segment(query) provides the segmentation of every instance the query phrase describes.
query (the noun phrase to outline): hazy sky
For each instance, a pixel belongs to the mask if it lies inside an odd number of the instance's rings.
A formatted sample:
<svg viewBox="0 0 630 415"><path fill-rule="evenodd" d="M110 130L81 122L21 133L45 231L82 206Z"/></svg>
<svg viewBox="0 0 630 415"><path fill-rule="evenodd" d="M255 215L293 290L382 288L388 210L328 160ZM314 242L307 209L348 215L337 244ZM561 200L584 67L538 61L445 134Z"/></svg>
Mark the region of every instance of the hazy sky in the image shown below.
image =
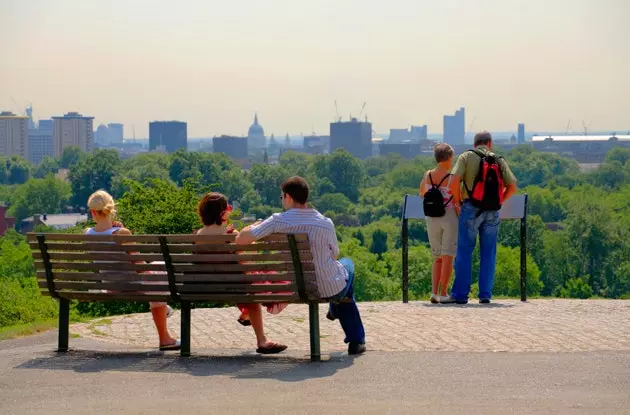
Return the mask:
<svg viewBox="0 0 630 415"><path fill-rule="evenodd" d="M209 1L205 0L0 0L0 109L20 110L24 103L33 102L36 119L75 110L96 117L95 122L123 122L129 138L134 124L137 138L147 137L149 120L172 119L187 121L190 138L218 134L245 134L256 110L267 134L328 133L328 124L335 116L334 100L338 101L341 116L358 115L363 103L376 131L427 123L430 133L442 132L442 116L464 105L467 109L467 127L476 116L472 129L515 130L517 122L525 122L529 131L563 131L570 118L575 131L581 131L582 119L594 129L630 130L630 0L310 0Z"/></svg>

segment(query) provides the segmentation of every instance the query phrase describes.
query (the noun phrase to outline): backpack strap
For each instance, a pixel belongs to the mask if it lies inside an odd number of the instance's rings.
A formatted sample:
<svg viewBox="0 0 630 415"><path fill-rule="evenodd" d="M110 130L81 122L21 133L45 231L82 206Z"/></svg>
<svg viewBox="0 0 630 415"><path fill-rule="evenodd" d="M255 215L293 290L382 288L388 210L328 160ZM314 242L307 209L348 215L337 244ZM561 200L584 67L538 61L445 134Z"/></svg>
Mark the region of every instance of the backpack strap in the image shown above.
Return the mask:
<svg viewBox="0 0 630 415"><path fill-rule="evenodd" d="M442 179L437 186L438 188L441 187L444 182L447 178L451 176L451 173L449 173L445 175Z"/></svg>
<svg viewBox="0 0 630 415"><path fill-rule="evenodd" d="M432 187L435 187L435 185L432 178L431 172L429 170L428 174L429 180Z"/></svg>

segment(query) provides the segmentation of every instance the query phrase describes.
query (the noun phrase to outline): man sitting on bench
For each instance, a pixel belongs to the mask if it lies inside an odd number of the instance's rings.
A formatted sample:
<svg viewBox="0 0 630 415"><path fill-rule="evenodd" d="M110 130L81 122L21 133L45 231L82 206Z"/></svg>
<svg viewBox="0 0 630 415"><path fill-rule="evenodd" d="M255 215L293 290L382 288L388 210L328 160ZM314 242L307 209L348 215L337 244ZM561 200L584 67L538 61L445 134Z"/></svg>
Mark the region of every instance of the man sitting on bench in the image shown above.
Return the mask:
<svg viewBox="0 0 630 415"><path fill-rule="evenodd" d="M330 308L326 317L333 321L338 318L346 336L345 341L348 345L348 354L355 355L365 352L365 334L359 311L353 295L354 265L348 257L337 261L339 249L334 225L332 221L314 209L307 207L309 186L303 178L294 175L281 185L282 192L281 197L284 213L274 214L263 222L253 224L243 229L236 238L236 243L245 245L275 233L305 233L309 236L319 294L323 298L330 301Z"/></svg>

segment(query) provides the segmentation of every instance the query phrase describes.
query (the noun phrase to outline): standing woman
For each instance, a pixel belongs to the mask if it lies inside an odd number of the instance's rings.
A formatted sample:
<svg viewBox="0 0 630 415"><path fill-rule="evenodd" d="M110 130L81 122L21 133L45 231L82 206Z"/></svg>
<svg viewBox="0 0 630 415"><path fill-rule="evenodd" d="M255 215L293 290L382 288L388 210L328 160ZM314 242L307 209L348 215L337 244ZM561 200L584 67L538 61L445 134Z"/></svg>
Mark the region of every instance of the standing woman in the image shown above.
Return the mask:
<svg viewBox="0 0 630 415"><path fill-rule="evenodd" d="M437 164L435 168L426 172L420 186L419 192L424 201L424 205L429 241L434 262L432 268L432 284L431 303L435 304L447 300L448 296L447 292L453 269L453 262L457 251L458 229L458 219L460 204L460 190L459 183L452 180L451 170L454 152L452 147L445 143L435 145L434 154Z"/></svg>
<svg viewBox="0 0 630 415"><path fill-rule="evenodd" d="M99 190L91 195L88 200L88 207L96 224L94 227L86 229L84 233L87 235L131 235L131 231L123 227L120 222L114 223L113 218L115 214L115 204L111 195L103 190ZM169 332L167 326L167 321L168 307L166 303L160 302L150 302L150 307L153 318L159 337L159 349L163 351L170 350L179 350L181 346L179 340L172 337Z"/></svg>

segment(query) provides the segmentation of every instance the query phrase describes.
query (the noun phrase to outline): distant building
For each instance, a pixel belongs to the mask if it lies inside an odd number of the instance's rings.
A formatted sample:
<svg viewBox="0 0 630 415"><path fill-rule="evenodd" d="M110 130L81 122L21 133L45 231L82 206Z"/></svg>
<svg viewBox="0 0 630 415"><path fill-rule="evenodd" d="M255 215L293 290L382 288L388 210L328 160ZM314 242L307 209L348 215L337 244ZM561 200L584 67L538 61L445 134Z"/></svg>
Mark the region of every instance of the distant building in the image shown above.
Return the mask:
<svg viewBox="0 0 630 415"><path fill-rule="evenodd" d="M465 144L465 108L463 107L457 110L453 116L447 115L444 116L443 141L452 145L458 145Z"/></svg>
<svg viewBox="0 0 630 415"><path fill-rule="evenodd" d="M311 154L326 154L330 153L330 142L331 144L330 136L323 136L312 135L303 138L303 144L304 152Z"/></svg>
<svg viewBox="0 0 630 415"><path fill-rule="evenodd" d="M149 149L152 151L164 151L168 153L173 153L180 149L187 150L187 123L178 121L152 121L149 126Z"/></svg>
<svg viewBox="0 0 630 415"><path fill-rule="evenodd" d="M119 145L123 143L124 137L124 125L120 123L110 123L107 125L109 140L109 145Z"/></svg>
<svg viewBox="0 0 630 415"><path fill-rule="evenodd" d="M265 136L263 127L259 123L258 118L256 113L255 115L253 124L249 128L247 137L248 139L248 149L262 149L267 147L267 141Z"/></svg>
<svg viewBox="0 0 630 415"><path fill-rule="evenodd" d="M339 148L345 149L354 156L363 159L372 156L372 124L368 122L362 122L353 117L350 121L346 122L339 121L339 122L330 123L330 130L331 152Z"/></svg>
<svg viewBox="0 0 630 415"><path fill-rule="evenodd" d="M28 160L33 164L37 165L46 157L55 158L53 139L53 120L39 120L39 128L35 129L29 129L28 139L29 141L29 153Z"/></svg>
<svg viewBox="0 0 630 415"><path fill-rule="evenodd" d="M73 227L77 225L88 221L88 215L84 213L68 213L64 214L45 214L32 216L21 221L20 231L23 233L32 232L36 226L43 225L57 230L61 230Z"/></svg>
<svg viewBox="0 0 630 415"><path fill-rule="evenodd" d="M58 157L62 155L64 148L72 146L77 147L83 151L87 152L91 152L93 148L93 121L94 117L84 116L76 112L70 112L62 116L53 117L53 142L54 156Z"/></svg>
<svg viewBox="0 0 630 415"><path fill-rule="evenodd" d="M402 143L411 141L416 142L427 139L428 129L426 125L422 126L412 126L410 130L406 129L390 129L390 133L388 141L390 143Z"/></svg>
<svg viewBox="0 0 630 415"><path fill-rule="evenodd" d="M222 135L223 136L213 138L213 153L223 153L234 160L246 160L248 157L248 137L237 137Z"/></svg>
<svg viewBox="0 0 630 415"><path fill-rule="evenodd" d="M110 144L109 133L107 126L103 124L100 124L94 133L94 143L100 146L107 146Z"/></svg>
<svg viewBox="0 0 630 415"><path fill-rule="evenodd" d="M569 136L570 135L554 136L533 136L531 143L536 150L544 152L548 152L560 154L574 159L580 163L602 163L605 159L608 152L615 147L630 148L630 135L618 135L614 134L610 136L605 135Z"/></svg>
<svg viewBox="0 0 630 415"><path fill-rule="evenodd" d="M6 111L4 112L0 112L0 155L5 156L11 156L16 155L26 159L28 158L28 129L29 117L16 115L11 112Z"/></svg>
<svg viewBox="0 0 630 415"><path fill-rule="evenodd" d="M6 216L7 212L7 207L3 204L0 201L0 236L3 236L5 232L9 229L13 229L15 224L15 218L9 217Z"/></svg>
<svg viewBox="0 0 630 415"><path fill-rule="evenodd" d="M517 143L520 144L524 144L525 142L525 124L521 123L518 124Z"/></svg>
<svg viewBox="0 0 630 415"><path fill-rule="evenodd" d="M388 142L386 143L380 143L380 156L385 156L389 154L398 154L405 158L411 159L421 154L421 146L419 142L393 143Z"/></svg>

